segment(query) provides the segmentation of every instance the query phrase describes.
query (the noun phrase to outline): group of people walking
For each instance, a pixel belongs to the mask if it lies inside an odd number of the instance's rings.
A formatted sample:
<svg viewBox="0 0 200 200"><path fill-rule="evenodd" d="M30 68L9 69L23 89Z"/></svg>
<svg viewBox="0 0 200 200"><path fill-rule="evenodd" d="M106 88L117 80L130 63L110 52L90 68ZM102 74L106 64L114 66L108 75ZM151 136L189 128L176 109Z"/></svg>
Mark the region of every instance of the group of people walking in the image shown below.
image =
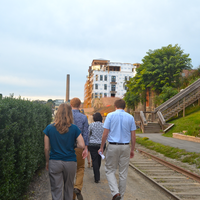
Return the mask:
<svg viewBox="0 0 200 200"><path fill-rule="evenodd" d="M136 128L133 116L125 112L125 101L121 99L115 101L115 105L116 111L108 114L103 125L102 121L102 117L100 113L95 113L93 116L93 123L89 124L86 116L79 111L81 103L80 98L74 98L70 101L70 105L66 104L61 104L58 109L54 122L46 127L44 131L45 134L44 139L46 164L46 168L49 172L51 186L52 200L75 200L77 196L77 200L83 200L82 190L85 165L85 159L88 155L88 150L91 152L92 164L94 175L94 182L99 184L100 178L101 155L106 148L106 156L105 169L106 175L112 196L112 200L123 200L126 186L126 182L128 171L129 159L134 156L135 140L135 132ZM119 187L118 185L115 173L119 166ZM108 143L107 148L106 145L106 139Z"/></svg>

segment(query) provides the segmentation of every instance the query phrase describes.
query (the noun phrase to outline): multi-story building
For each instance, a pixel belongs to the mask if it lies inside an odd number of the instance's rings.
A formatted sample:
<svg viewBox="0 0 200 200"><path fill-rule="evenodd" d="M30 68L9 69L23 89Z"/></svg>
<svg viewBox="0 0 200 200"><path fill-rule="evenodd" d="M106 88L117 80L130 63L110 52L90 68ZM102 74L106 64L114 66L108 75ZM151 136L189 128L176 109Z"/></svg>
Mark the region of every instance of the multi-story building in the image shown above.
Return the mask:
<svg viewBox="0 0 200 200"><path fill-rule="evenodd" d="M85 86L84 95L84 101L85 107L90 107L93 99L97 98L108 97L118 97L122 98L126 92L127 88L126 87L126 82L136 75L136 68L140 66L140 64L136 63L137 64L124 63L114 62L110 62L110 60L96 59L92 61L92 65L89 67L87 79Z"/></svg>

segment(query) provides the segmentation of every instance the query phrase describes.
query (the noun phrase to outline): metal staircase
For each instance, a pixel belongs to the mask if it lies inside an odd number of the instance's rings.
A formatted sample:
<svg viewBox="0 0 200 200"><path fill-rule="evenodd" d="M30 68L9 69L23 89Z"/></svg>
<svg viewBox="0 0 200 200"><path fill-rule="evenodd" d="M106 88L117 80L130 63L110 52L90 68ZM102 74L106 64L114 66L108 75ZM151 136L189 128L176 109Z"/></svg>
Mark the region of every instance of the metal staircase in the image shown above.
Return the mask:
<svg viewBox="0 0 200 200"><path fill-rule="evenodd" d="M183 115L185 115L184 111L186 107L190 105L196 101L200 99L200 79L198 79L198 80L171 98L156 108L155 107L154 113L156 113L159 111L161 112L165 120L166 121L170 119L171 117L175 116L178 112L183 111Z"/></svg>
<svg viewBox="0 0 200 200"><path fill-rule="evenodd" d="M165 122L168 120L179 113L179 112L183 111L183 118L185 115L185 108L190 105L194 103L195 101L200 100L200 79L198 79L198 80L168 100L156 108L155 109L151 114L151 122L147 122L143 112L141 111L140 110L141 128L144 133L157 133L158 131L158 125L157 125L159 122L160 130L164 130L162 131L165 132L170 129L173 125Z"/></svg>

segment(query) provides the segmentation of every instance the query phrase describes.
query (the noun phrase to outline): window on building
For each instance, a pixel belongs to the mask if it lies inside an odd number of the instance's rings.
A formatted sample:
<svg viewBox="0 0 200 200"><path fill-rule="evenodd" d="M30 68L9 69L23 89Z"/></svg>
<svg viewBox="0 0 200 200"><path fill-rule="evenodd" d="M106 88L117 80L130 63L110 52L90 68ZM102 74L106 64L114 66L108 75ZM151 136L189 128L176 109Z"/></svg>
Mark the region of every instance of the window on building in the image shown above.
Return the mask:
<svg viewBox="0 0 200 200"><path fill-rule="evenodd" d="M111 76L111 82L116 82L116 76Z"/></svg>
<svg viewBox="0 0 200 200"><path fill-rule="evenodd" d="M104 81L107 81L107 75L104 75Z"/></svg>
<svg viewBox="0 0 200 200"><path fill-rule="evenodd" d="M98 75L96 75L96 81L98 81Z"/></svg>
<svg viewBox="0 0 200 200"><path fill-rule="evenodd" d="M104 80L103 79L103 75L100 75L100 81Z"/></svg>
<svg viewBox="0 0 200 200"><path fill-rule="evenodd" d="M104 93L104 97L107 97L107 93Z"/></svg>
<svg viewBox="0 0 200 200"><path fill-rule="evenodd" d="M129 78L129 82L131 78L131 77L130 75Z"/></svg>
<svg viewBox="0 0 200 200"><path fill-rule="evenodd" d="M98 93L95 93L95 98L98 98Z"/></svg>
<svg viewBox="0 0 200 200"><path fill-rule="evenodd" d="M98 89L98 84L95 84L95 89Z"/></svg>
<svg viewBox="0 0 200 200"><path fill-rule="evenodd" d="M107 84L104 84L104 90L107 90Z"/></svg>
<svg viewBox="0 0 200 200"><path fill-rule="evenodd" d="M115 85L111 85L111 91L115 91L116 86Z"/></svg>
<svg viewBox="0 0 200 200"><path fill-rule="evenodd" d="M102 98L102 93L100 93L99 98Z"/></svg>
<svg viewBox="0 0 200 200"><path fill-rule="evenodd" d="M124 80L127 81L127 76L125 76Z"/></svg>
<svg viewBox="0 0 200 200"><path fill-rule="evenodd" d="M123 85L124 90L127 90L127 87L125 82Z"/></svg>

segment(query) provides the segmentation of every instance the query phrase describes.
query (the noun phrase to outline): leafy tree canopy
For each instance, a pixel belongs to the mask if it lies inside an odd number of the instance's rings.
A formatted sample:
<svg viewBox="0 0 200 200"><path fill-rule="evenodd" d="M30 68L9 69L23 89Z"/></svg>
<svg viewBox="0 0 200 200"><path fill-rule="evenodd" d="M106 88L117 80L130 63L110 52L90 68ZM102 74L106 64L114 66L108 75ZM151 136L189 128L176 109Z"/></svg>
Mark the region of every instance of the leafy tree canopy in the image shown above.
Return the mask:
<svg viewBox="0 0 200 200"><path fill-rule="evenodd" d="M51 108L55 106L55 104L53 100L51 99L49 99L46 104L48 106Z"/></svg>
<svg viewBox="0 0 200 200"><path fill-rule="evenodd" d="M47 103L53 103L53 100L52 99L48 99Z"/></svg>
<svg viewBox="0 0 200 200"><path fill-rule="evenodd" d="M178 89L173 87L165 86L162 88L162 92L157 96L155 96L154 100L156 105L159 105L163 103L178 93Z"/></svg>
<svg viewBox="0 0 200 200"><path fill-rule="evenodd" d="M183 69L192 69L191 60L189 57L189 54L184 54L183 50L177 45L173 46L171 44L167 46L160 49L153 50L149 50L146 56L142 59L142 63L143 62L139 68L137 68L137 72L136 76L131 79L127 84L128 89L125 95L125 100L129 107L133 107L138 104L139 101L143 102L147 99L145 97L147 88L150 88L155 91L158 95L161 93L164 86L169 87L173 87L180 88L180 81L181 73ZM133 98L133 96L137 96Z"/></svg>

